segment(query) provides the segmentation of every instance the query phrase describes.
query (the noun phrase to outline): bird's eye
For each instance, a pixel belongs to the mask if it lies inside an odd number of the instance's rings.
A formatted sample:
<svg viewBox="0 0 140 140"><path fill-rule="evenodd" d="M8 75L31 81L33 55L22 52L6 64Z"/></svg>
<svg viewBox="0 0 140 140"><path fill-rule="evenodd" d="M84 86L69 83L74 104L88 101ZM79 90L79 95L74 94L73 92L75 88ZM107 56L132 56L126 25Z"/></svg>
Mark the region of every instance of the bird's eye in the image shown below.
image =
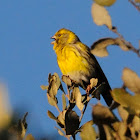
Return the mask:
<svg viewBox="0 0 140 140"><path fill-rule="evenodd" d="M58 34L58 37L62 36L60 35L62 34Z"/></svg>

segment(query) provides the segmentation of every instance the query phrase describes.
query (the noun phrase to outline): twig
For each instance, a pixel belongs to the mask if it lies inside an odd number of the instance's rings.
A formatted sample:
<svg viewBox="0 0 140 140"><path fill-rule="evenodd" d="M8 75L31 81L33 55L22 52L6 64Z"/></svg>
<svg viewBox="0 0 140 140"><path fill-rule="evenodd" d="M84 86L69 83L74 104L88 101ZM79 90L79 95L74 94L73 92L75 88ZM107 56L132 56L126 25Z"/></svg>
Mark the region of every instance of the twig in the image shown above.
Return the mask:
<svg viewBox="0 0 140 140"><path fill-rule="evenodd" d="M96 97L96 95L92 94L96 92L96 90L102 85L100 85L95 89L93 90L90 97L88 96L86 96L86 100L82 103L85 104L85 108L84 109L81 113L81 116L79 121L81 122L81 121L86 110L87 106L89 102L92 98ZM86 93L86 95L87 95L87 94Z"/></svg>
<svg viewBox="0 0 140 140"><path fill-rule="evenodd" d="M140 13L140 6L137 5L133 0L129 0L129 1Z"/></svg>
<svg viewBox="0 0 140 140"><path fill-rule="evenodd" d="M81 116L79 120L80 123L82 119L87 107L89 101L88 100L85 104L85 108L84 109L81 113Z"/></svg>
<svg viewBox="0 0 140 140"><path fill-rule="evenodd" d="M126 41L122 35L118 32L116 27L113 27L112 29L112 33L113 32L118 35L118 36L123 42L127 47L128 49L134 52L138 55L139 58L140 56L140 49L136 49L130 42Z"/></svg>

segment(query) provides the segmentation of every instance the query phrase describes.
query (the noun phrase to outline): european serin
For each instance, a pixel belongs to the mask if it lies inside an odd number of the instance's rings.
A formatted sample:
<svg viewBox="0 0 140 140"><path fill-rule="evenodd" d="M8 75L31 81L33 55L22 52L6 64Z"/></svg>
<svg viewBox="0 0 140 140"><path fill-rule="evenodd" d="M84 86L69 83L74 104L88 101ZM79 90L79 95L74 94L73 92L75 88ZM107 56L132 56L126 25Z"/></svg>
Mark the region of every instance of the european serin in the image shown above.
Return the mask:
<svg viewBox="0 0 140 140"><path fill-rule="evenodd" d="M63 75L66 75L70 77L70 79L74 81L79 85L85 89L87 88L90 83L90 79L92 78L96 78L98 79L98 83L97 86L104 82L106 85L106 87L102 93L101 93L107 104L108 105L110 106L112 102L112 98L110 94L110 91L111 89L106 77L103 72L101 68L93 54L91 54L90 49L80 41L80 40L72 31L63 28L56 32L54 36L52 38L55 40L50 44L54 44L54 46L53 48L57 56L57 61L60 69Z"/></svg>

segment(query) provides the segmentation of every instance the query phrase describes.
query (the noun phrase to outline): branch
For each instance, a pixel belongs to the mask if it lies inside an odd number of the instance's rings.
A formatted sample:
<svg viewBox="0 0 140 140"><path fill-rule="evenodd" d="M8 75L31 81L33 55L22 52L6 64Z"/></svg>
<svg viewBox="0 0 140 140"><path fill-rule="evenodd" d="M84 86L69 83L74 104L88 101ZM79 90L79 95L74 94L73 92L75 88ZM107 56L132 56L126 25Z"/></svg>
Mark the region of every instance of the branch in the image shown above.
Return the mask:
<svg viewBox="0 0 140 140"><path fill-rule="evenodd" d="M84 109L81 113L81 117L80 117L79 121L80 123L82 119L87 107L89 101L86 101Z"/></svg>
<svg viewBox="0 0 140 140"><path fill-rule="evenodd" d="M133 0L127 0L137 9L140 13L140 6L136 4Z"/></svg>
<svg viewBox="0 0 140 140"><path fill-rule="evenodd" d="M139 49L136 49L130 42L126 41L122 35L118 32L116 27L112 27L112 32L113 32L118 35L118 36L124 43L128 48L128 49L132 51L138 55L139 58L140 56L140 46Z"/></svg>

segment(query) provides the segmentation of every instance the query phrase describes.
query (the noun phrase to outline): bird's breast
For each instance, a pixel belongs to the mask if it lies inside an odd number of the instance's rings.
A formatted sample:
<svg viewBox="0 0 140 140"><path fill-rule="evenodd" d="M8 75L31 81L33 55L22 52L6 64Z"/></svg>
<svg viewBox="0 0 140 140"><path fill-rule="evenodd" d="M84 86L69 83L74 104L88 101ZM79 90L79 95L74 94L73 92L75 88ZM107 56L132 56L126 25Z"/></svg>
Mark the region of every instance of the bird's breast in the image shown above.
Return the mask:
<svg viewBox="0 0 140 140"><path fill-rule="evenodd" d="M81 80L86 81L87 81L87 77L89 77L90 73L90 67L91 67L88 62L87 59L80 55L78 51L77 50L73 48L68 47L66 48L65 48L57 53L57 61L60 69L63 75L67 75L73 80L78 83L80 83Z"/></svg>

